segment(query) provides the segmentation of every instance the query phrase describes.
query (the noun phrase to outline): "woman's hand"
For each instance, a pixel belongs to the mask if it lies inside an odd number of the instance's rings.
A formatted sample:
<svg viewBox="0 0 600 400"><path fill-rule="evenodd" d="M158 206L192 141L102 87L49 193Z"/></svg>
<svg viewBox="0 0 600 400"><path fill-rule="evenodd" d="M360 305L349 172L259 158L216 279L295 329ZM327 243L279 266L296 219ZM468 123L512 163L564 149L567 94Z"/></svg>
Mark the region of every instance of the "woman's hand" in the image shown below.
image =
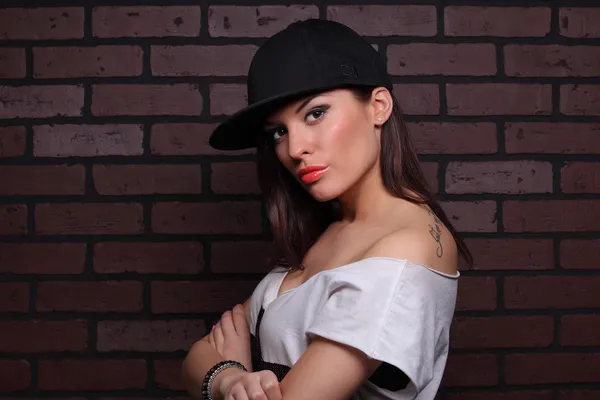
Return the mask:
<svg viewBox="0 0 600 400"><path fill-rule="evenodd" d="M243 364L249 372L252 372L252 366L250 340L250 333L243 306L238 304L234 307L232 311L226 311L222 316L220 321L214 326L212 331L209 336L209 341L221 355L224 359L237 361Z"/></svg>
<svg viewBox="0 0 600 400"><path fill-rule="evenodd" d="M224 400L281 400L282 396L278 380L274 373L269 370L264 370L256 372L246 372L232 368L228 368L217 375L215 382L216 388L220 393Z"/></svg>

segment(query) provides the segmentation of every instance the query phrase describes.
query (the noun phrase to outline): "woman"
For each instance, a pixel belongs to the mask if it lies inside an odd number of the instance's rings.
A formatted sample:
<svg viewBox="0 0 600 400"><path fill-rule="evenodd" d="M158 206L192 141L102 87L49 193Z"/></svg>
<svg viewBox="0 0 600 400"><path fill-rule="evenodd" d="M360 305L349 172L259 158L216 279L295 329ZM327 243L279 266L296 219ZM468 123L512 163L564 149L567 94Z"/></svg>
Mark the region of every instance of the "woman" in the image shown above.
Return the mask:
<svg viewBox="0 0 600 400"><path fill-rule="evenodd" d="M455 306L458 253L470 263L472 258L427 187L397 103L391 93L392 83L377 52L355 32L336 22L315 20L294 23L265 42L252 61L248 77L249 106L220 125L211 136L211 146L221 149L257 148L259 175L274 235L286 255L287 265L276 266L260 283L249 300L224 314L210 334L192 346L182 369L188 390L195 397L206 399L410 399L433 400L443 374L449 346L449 330Z"/></svg>

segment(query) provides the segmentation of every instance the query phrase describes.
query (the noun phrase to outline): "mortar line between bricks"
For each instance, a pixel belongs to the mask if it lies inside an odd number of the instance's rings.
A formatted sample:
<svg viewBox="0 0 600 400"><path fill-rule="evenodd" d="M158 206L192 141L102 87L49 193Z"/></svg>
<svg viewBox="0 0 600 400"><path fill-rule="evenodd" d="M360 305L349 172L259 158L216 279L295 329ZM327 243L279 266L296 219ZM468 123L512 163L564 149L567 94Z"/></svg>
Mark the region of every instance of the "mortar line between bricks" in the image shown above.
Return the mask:
<svg viewBox="0 0 600 400"><path fill-rule="evenodd" d="M550 7L551 11L550 22L550 29L549 36L553 39L557 40L556 39L560 37L559 16L560 11L560 7L555 4L550 3Z"/></svg>
<svg viewBox="0 0 600 400"><path fill-rule="evenodd" d="M198 2L200 6L200 29L198 37L201 41L206 38L210 38L209 19L208 14L209 16L210 4L206 1L203 0Z"/></svg>
<svg viewBox="0 0 600 400"><path fill-rule="evenodd" d="M552 192L553 194L557 194L561 193L562 195L561 182L561 170L562 164L559 160L558 162L554 162L550 165L552 165Z"/></svg>
<svg viewBox="0 0 600 400"><path fill-rule="evenodd" d="M433 2L436 6L436 15L437 19L436 30L437 30L436 35L432 36L435 40L436 43L442 41L446 38L445 31L445 10L448 4L447 0L437 0Z"/></svg>
<svg viewBox="0 0 600 400"><path fill-rule="evenodd" d="M554 315L553 323L554 333L554 342L552 346L550 346L558 351L562 350L561 341L561 322L562 316L560 315Z"/></svg>
<svg viewBox="0 0 600 400"><path fill-rule="evenodd" d="M33 80L34 69L33 52L32 46L26 46L25 49L25 63L26 71L24 80L28 82L32 82Z"/></svg>
<svg viewBox="0 0 600 400"><path fill-rule="evenodd" d="M496 131L496 137L497 151L496 153L504 159L507 157L505 145L506 140L505 129L505 121L499 121L495 123Z"/></svg>
<svg viewBox="0 0 600 400"><path fill-rule="evenodd" d="M85 4L88 2L82 2L84 9L83 38L83 42L87 44L93 44L92 18L93 19L92 13L93 15L93 6L90 4Z"/></svg>
<svg viewBox="0 0 600 400"><path fill-rule="evenodd" d="M84 268L82 276L83 281L98 279L94 274L93 262L94 256L94 246L93 241L87 241L86 243L84 261Z"/></svg>

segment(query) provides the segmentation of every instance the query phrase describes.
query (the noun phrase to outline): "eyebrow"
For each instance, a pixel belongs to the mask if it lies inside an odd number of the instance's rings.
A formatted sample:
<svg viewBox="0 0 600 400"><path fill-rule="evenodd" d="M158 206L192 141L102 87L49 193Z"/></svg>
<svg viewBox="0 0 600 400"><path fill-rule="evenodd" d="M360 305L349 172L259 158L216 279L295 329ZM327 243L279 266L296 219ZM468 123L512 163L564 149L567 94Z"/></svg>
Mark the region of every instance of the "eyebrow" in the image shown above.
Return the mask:
<svg viewBox="0 0 600 400"><path fill-rule="evenodd" d="M320 93L319 93L312 95L305 99L300 106L296 109L295 113L297 114L311 101L320 95Z"/></svg>
<svg viewBox="0 0 600 400"><path fill-rule="evenodd" d="M296 110L295 113L297 114L309 103L315 98L324 94L320 93L317 93L310 96L305 99ZM269 121L265 121L265 126L276 125L278 125L276 123Z"/></svg>

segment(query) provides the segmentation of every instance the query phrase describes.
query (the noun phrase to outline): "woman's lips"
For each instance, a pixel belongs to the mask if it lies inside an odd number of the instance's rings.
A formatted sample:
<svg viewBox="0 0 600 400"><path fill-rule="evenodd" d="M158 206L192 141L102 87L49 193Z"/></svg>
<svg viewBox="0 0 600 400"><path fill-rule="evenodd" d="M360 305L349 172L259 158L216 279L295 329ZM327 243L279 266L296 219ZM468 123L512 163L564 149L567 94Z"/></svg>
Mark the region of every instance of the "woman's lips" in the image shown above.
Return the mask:
<svg viewBox="0 0 600 400"><path fill-rule="evenodd" d="M325 174L329 167L308 167L300 170L299 175L300 179L306 184L313 183L319 179Z"/></svg>

